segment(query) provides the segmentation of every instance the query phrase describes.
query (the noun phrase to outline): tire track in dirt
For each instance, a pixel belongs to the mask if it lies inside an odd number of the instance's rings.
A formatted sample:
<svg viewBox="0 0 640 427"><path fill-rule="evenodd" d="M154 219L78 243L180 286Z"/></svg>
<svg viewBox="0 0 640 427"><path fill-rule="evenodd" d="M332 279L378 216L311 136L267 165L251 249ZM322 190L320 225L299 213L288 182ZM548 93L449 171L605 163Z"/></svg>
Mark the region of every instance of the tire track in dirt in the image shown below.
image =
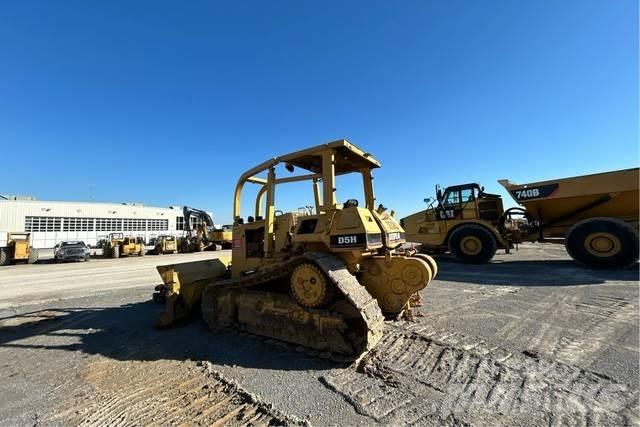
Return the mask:
<svg viewBox="0 0 640 427"><path fill-rule="evenodd" d="M626 328L628 324L633 322L638 310L638 304L621 298L602 295L594 295L581 300L573 304L575 310L585 315L583 321L577 323L578 329L574 331L566 331L559 339L553 351L553 357L568 363L588 363L594 360L599 354L601 348L610 345L620 329Z"/></svg>
<svg viewBox="0 0 640 427"><path fill-rule="evenodd" d="M297 420L281 413L268 404L251 395L213 370L205 363L170 361L119 361L103 358L88 365L78 377L79 386L76 393L60 405L59 409L42 421L46 424L59 423L67 425L98 426L187 424L192 425L279 425L302 424Z"/></svg>
<svg viewBox="0 0 640 427"><path fill-rule="evenodd" d="M349 368L321 378L325 384L345 397L359 413L385 424L465 424L481 418L484 424L609 425L637 424L640 420L638 401L638 391L602 375L559 362L543 359L534 354L513 354L499 348L489 346L477 338L441 333L426 333L424 327L416 324L398 324L387 328L385 337L374 352L363 359L357 369Z"/></svg>

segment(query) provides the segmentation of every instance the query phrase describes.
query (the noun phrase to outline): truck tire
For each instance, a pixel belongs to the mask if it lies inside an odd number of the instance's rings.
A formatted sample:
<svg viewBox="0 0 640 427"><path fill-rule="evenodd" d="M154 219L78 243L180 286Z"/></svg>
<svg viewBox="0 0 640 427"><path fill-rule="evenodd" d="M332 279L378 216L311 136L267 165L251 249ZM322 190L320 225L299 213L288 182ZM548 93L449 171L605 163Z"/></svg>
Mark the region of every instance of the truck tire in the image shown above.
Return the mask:
<svg viewBox="0 0 640 427"><path fill-rule="evenodd" d="M599 217L585 220L576 224L569 230L565 242L565 247L570 256L579 263L591 268L604 269L624 268L638 261L639 255L639 240L637 230L625 222L613 218Z"/></svg>
<svg viewBox="0 0 640 427"><path fill-rule="evenodd" d="M8 247L0 247L0 266L5 266L11 264L10 248Z"/></svg>
<svg viewBox="0 0 640 427"><path fill-rule="evenodd" d="M448 245L450 253L459 261L465 263L477 264L489 262L495 254L497 249L497 243L492 233L484 227L473 224L465 224L454 230L449 238Z"/></svg>
<svg viewBox="0 0 640 427"><path fill-rule="evenodd" d="M35 248L31 248L29 254L28 261L26 261L30 264L36 263L38 260L39 255L38 251L39 250Z"/></svg>
<svg viewBox="0 0 640 427"><path fill-rule="evenodd" d="M139 253L139 256L145 256L146 254L146 250L144 246L142 246Z"/></svg>
<svg viewBox="0 0 640 427"><path fill-rule="evenodd" d="M120 247L118 246L113 246L111 249L111 258L112 258L116 259L120 257Z"/></svg>

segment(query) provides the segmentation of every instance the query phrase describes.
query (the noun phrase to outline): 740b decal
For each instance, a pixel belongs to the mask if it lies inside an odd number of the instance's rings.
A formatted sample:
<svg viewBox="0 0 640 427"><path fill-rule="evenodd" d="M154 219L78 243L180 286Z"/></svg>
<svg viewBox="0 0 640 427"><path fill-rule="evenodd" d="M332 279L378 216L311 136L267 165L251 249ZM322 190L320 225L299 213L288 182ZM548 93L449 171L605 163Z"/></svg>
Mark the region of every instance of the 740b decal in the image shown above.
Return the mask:
<svg viewBox="0 0 640 427"><path fill-rule="evenodd" d="M540 186L530 187L514 190L510 192L517 201L521 201L539 198L543 198L548 197L554 193L559 187L559 183L554 183Z"/></svg>

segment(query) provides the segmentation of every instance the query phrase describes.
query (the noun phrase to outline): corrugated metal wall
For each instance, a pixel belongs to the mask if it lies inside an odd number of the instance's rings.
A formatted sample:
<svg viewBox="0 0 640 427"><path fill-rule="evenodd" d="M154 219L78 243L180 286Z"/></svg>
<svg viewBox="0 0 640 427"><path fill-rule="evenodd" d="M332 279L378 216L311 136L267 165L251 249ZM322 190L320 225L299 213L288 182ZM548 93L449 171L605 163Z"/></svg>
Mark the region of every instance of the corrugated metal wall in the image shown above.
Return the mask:
<svg viewBox="0 0 640 427"><path fill-rule="evenodd" d="M105 237L110 231L104 230L104 226L97 227L97 219L122 219L116 222L126 229L113 231L121 231L127 235L143 237L147 240L161 234L183 235L183 231L176 230L177 217L182 217L182 210L178 209L117 204L69 202L14 200L0 200L0 246L6 245L7 233L30 231L25 229L25 225L40 224L40 219L44 217L50 226L35 226L36 231L32 231L32 245L37 248L51 248L57 243L64 240L82 240L91 245L95 244L101 237ZM77 220L78 224L83 224L76 227L73 219L88 218L90 220ZM160 220L165 220L167 229L157 229L165 222ZM149 223L148 227L139 225Z"/></svg>

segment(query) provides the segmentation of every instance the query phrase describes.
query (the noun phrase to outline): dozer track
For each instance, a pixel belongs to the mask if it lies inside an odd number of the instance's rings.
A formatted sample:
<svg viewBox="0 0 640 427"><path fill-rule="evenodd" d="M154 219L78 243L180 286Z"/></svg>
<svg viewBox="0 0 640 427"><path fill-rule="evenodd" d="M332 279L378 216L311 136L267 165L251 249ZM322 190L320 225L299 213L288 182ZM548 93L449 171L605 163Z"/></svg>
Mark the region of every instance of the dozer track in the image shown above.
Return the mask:
<svg viewBox="0 0 640 427"><path fill-rule="evenodd" d="M315 349L335 360L353 360L372 349L382 337L384 317L377 302L348 270L340 258L324 253L308 253L278 263L241 278L224 280L207 285L202 296L202 316L211 329L234 328ZM336 301L327 307L319 309L309 309L298 305L289 293L275 292L266 285L281 280L289 280L294 268L304 262L310 262L319 266L339 292Z"/></svg>

